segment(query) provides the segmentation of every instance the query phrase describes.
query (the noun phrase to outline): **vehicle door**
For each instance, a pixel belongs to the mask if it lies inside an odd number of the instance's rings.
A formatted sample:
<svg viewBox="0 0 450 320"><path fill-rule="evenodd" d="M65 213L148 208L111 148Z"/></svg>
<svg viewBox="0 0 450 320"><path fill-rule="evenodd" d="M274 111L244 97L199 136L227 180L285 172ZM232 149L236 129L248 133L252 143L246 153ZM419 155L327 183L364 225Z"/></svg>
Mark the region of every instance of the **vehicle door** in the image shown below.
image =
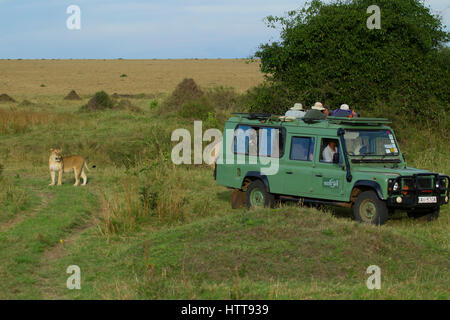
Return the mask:
<svg viewBox="0 0 450 320"><path fill-rule="evenodd" d="M346 174L344 165L342 148L337 137L320 137L316 147L316 153L314 157L315 163L314 167L312 170L312 175L313 197L325 200L340 200L344 201L344 186ZM333 163L332 152L339 153L339 163Z"/></svg>
<svg viewBox="0 0 450 320"><path fill-rule="evenodd" d="M310 196L313 190L312 185L312 171L314 154L316 138L314 136L302 135L289 135L286 140L286 152L283 163L280 167L280 175L282 175L284 180L284 194L296 196Z"/></svg>

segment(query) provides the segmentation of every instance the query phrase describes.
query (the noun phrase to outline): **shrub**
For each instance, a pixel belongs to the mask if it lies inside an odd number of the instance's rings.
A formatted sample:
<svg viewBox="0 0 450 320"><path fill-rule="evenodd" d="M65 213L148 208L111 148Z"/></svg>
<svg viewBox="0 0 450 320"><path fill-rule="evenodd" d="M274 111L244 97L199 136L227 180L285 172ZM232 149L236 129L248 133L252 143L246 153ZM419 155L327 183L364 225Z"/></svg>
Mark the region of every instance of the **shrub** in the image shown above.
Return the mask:
<svg viewBox="0 0 450 320"><path fill-rule="evenodd" d="M146 157L149 159L167 158L170 154L172 149L172 144L171 137L172 129L164 125L156 125L151 127L148 131L148 135L145 139L146 143L145 142Z"/></svg>
<svg viewBox="0 0 450 320"><path fill-rule="evenodd" d="M215 108L220 110L227 111L234 111L237 107L239 99L239 95L234 88L228 87L218 86L207 90L205 94L210 100Z"/></svg>
<svg viewBox="0 0 450 320"><path fill-rule="evenodd" d="M244 105L244 109L250 112L258 112L267 113L284 114L287 109L295 102L300 102L290 97L290 96L287 90L282 87L282 86L271 83L264 83L260 85L250 89L243 95L242 100L242 104Z"/></svg>
<svg viewBox="0 0 450 320"><path fill-rule="evenodd" d="M382 9L381 29L371 30L367 28L366 22L370 15L366 13L367 8L374 3L370 0L352 0L327 3L318 0L314 0L299 11L292 11L285 17L267 17L269 27L281 27L280 41L261 45L255 56L261 58L261 70L271 82L301 96L305 104L311 105L316 101L338 106L343 103L358 105L362 108L377 101L388 103L393 102L390 98L395 95L401 97L402 102L396 102L403 105L407 113L421 116L424 106L428 107L426 116L437 120L444 105L447 109L450 102L450 93L448 89L450 56L445 45L449 40L449 34L445 30L439 17L434 15L420 0L404 0L400 1L380 0L375 3ZM278 112L279 104L275 104L272 110ZM428 112L432 108L439 108L434 112ZM262 106L265 101L258 101ZM266 112L270 108L263 107ZM430 101L435 102L429 107Z"/></svg>
<svg viewBox="0 0 450 320"><path fill-rule="evenodd" d="M221 124L221 122L217 117L216 113L210 112L208 112L208 115L206 120L204 121L203 126L203 127L205 130L210 128L223 129L223 124Z"/></svg>
<svg viewBox="0 0 450 320"><path fill-rule="evenodd" d="M149 105L150 107L150 109L154 109L158 108L158 100L154 99L152 100L151 100Z"/></svg>
<svg viewBox="0 0 450 320"><path fill-rule="evenodd" d="M197 120L205 120L208 118L208 114L213 112L214 108L210 100L206 97L202 97L196 100L186 102L183 104L179 113L182 117Z"/></svg>

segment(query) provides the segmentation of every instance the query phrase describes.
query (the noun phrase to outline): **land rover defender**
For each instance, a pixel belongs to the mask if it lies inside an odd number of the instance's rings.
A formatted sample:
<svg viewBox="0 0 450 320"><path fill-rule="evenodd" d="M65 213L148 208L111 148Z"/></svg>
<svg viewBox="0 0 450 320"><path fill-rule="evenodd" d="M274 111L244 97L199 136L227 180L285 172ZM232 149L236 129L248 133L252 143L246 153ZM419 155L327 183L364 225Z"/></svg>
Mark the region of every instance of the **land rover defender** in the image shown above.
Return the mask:
<svg viewBox="0 0 450 320"><path fill-rule="evenodd" d="M256 207L271 207L276 200L290 200L352 208L356 221L382 225L395 210L405 210L410 217L417 218L422 217L429 220L438 218L441 205L448 204L450 178L446 175L408 167L398 145L394 132L388 125L390 121L386 119L370 118L347 118L329 117L325 120L305 122L301 119L289 119L269 114L235 114L226 122L220 155L216 163L214 175L218 184L234 189L231 198L233 208L245 205L249 208Z"/></svg>

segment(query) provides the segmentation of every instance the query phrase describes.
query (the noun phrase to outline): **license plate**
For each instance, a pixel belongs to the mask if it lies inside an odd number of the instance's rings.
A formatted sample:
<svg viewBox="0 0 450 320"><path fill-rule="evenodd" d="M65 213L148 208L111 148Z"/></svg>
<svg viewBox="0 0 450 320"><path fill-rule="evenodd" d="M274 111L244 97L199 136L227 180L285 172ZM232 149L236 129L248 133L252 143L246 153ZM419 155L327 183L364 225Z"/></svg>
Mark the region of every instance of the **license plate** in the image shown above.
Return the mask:
<svg viewBox="0 0 450 320"><path fill-rule="evenodd" d="M419 197L419 203L437 203L437 197L435 196L431 197Z"/></svg>

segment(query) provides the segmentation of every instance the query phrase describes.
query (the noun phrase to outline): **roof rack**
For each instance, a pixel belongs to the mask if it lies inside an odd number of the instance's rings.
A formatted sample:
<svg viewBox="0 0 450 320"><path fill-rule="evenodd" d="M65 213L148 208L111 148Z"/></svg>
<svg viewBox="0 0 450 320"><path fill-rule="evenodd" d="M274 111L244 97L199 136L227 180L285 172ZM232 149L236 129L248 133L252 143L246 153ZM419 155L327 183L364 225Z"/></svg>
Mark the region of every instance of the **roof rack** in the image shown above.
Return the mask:
<svg viewBox="0 0 450 320"><path fill-rule="evenodd" d="M359 117L355 118L333 117L328 117L327 120L331 123L337 124L356 125L375 126L383 124L389 124L393 122L388 119L384 118L369 118Z"/></svg>
<svg viewBox="0 0 450 320"><path fill-rule="evenodd" d="M241 118L245 118L249 120L261 120L266 121L270 120L275 121L280 121L279 119L279 115L277 115L269 113L232 113L232 115L235 115L240 117Z"/></svg>
<svg viewBox="0 0 450 320"><path fill-rule="evenodd" d="M297 121L302 121L305 123L310 124L318 122L328 122L334 124L338 124L360 126L375 126L392 123L389 119L383 118L370 118L360 117L354 118L336 117L330 116L325 119L297 119ZM282 116L274 114L268 113L233 113L231 114L237 116L242 119L254 120L258 120L264 123L267 122L289 122L293 120L286 121L288 120Z"/></svg>

